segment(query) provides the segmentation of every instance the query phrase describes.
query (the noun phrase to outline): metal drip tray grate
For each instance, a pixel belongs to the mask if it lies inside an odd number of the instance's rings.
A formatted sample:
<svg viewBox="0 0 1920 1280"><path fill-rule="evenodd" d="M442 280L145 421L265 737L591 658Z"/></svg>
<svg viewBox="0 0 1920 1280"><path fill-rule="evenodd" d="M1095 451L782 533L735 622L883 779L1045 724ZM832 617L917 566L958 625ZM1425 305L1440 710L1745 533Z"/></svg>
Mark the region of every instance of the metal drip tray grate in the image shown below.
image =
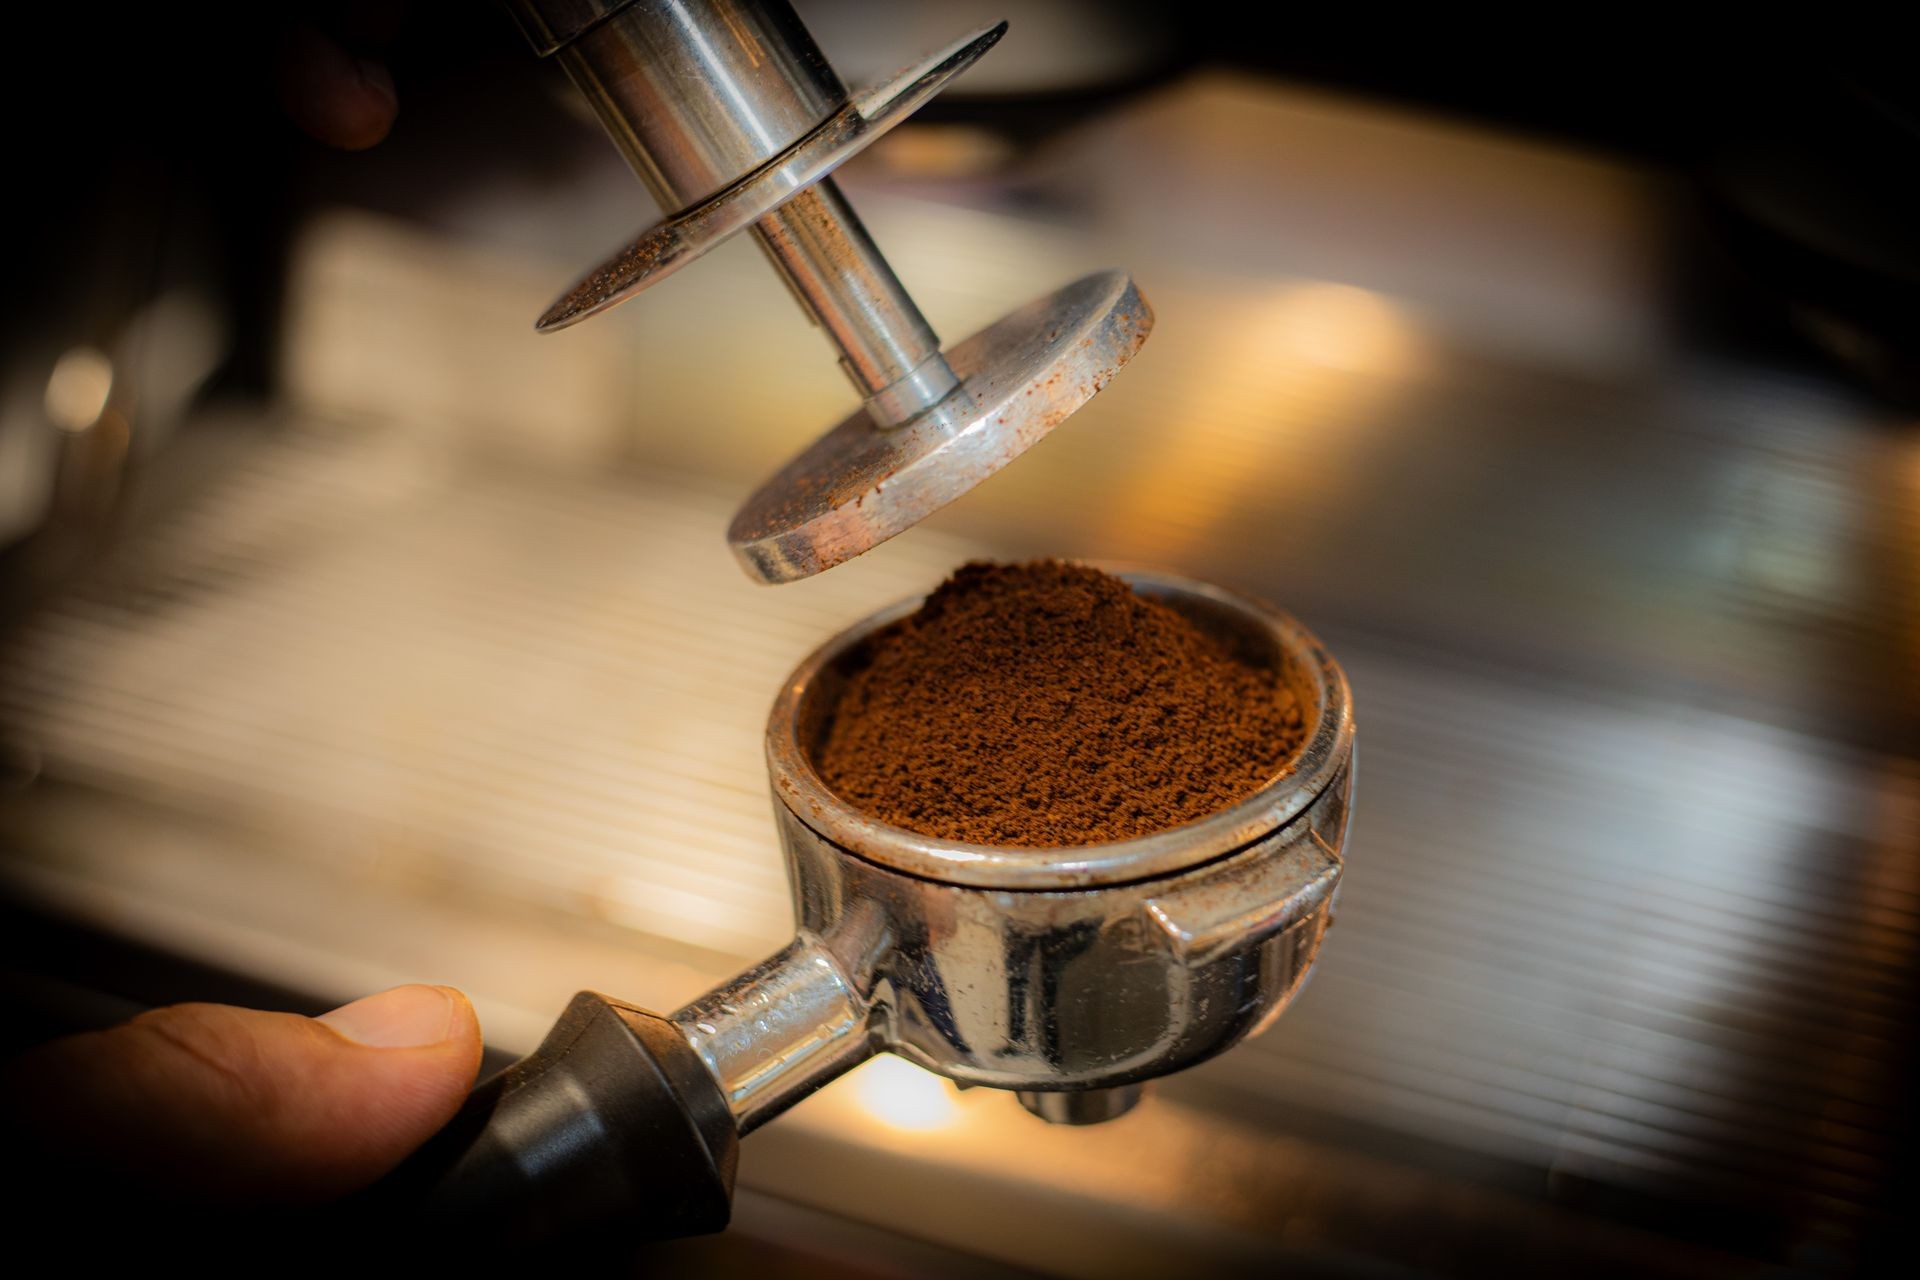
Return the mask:
<svg viewBox="0 0 1920 1280"><path fill-rule="evenodd" d="M140 818L78 852L62 840L60 789L15 800L16 876L141 883L159 900L119 909L123 922L183 946L220 949L195 919L269 919L247 960L292 981L384 958L397 981L420 961L369 915L298 889L314 876L408 904L456 904L432 960L476 991L500 1039L530 1039L568 986L641 982L676 998L785 938L790 920L766 797L759 731L773 688L807 649L873 608L926 587L977 547L931 533L800 586L767 591L741 578L718 535L729 504L719 486L666 479L549 480L464 468L377 434L310 428L261 446L11 639L0 689L7 734L38 752L46 782L239 831L228 862L195 860L155 881ZM1738 1208L1745 1240L1757 1214L1780 1213L1782 1251L1857 1245L1892 1157L1914 935L1915 774L1804 735L1688 706L1417 654L1363 635L1335 636L1362 714L1362 779L1347 884L1323 972L1274 1032L1168 1086L1169 1097L1242 1117L1241 1134L1305 1128L1361 1145L1408 1136L1505 1171L1493 1179L1553 1197L1584 1188ZM568 945L569 920L631 938L645 974L602 981ZM515 981L474 979L493 938L477 921L532 911Z"/></svg>
<svg viewBox="0 0 1920 1280"><path fill-rule="evenodd" d="M10 641L0 688L8 730L42 756L44 774L191 812L234 818L271 834L271 855L395 868L638 929L662 939L736 956L779 942L789 931L787 892L771 831L760 737L767 706L783 675L820 639L883 604L926 588L969 551L951 539L926 538L914 551L789 591L769 591L744 581L719 536L730 508L718 490L656 478L586 486L448 469L429 454L365 433L305 431L254 451L174 518L134 539L100 575L37 618Z"/></svg>

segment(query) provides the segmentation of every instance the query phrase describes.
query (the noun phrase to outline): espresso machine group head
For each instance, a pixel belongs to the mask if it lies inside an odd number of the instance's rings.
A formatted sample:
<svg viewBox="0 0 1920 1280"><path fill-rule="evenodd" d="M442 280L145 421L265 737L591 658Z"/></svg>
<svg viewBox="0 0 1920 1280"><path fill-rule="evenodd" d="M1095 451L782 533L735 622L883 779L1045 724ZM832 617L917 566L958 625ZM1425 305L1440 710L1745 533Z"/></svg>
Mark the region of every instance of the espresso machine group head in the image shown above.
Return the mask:
<svg viewBox="0 0 1920 1280"><path fill-rule="evenodd" d="M796 580L840 564L910 527L1007 464L1091 399L1146 341L1154 315L1125 271L1096 272L1029 303L945 350L830 174L904 119L995 44L1008 28L1004 22L962 40L879 85L850 95L785 0L514 0L513 8L536 51L562 64L636 173L670 215L575 283L536 323L542 332L563 328L611 307L682 267L738 231L750 229L808 317L829 337L863 404L770 478L739 510L729 530L730 545L749 574L768 584Z"/></svg>
<svg viewBox="0 0 1920 1280"><path fill-rule="evenodd" d="M836 637L800 666L777 695L767 730L768 766L796 916L795 939L777 954L666 1017L591 992L578 995L534 1054L480 1085L451 1124L369 1196L371 1211L419 1222L452 1219L485 1238L530 1241L606 1233L627 1241L716 1230L727 1223L739 1138L877 1053L892 1052L962 1085L1008 1090L1045 1121L1085 1125L1123 1115L1147 1082L1215 1055L1269 1023L1300 987L1326 930L1342 868L1354 725L1342 671L1299 623L1263 604L1190 580L1139 571L1125 576L1285 683L1305 715L1306 743L1260 790L1205 820L1125 842L1057 848L994 847L937 839L886 825L842 801L821 779L813 758L844 681L872 637L918 604L908 600ZM516 0L535 48L560 60L670 216L569 291L539 323L557 329L623 300L738 230L750 228L811 316L828 332L865 403L773 476L737 513L729 538L748 572L770 583L825 570L900 532L1003 466L1096 394L1146 339L1153 316L1125 272L1103 272L1067 285L944 351L832 181L831 170L917 106L1001 37L1003 24L960 43L879 89L850 97L782 0Z"/></svg>

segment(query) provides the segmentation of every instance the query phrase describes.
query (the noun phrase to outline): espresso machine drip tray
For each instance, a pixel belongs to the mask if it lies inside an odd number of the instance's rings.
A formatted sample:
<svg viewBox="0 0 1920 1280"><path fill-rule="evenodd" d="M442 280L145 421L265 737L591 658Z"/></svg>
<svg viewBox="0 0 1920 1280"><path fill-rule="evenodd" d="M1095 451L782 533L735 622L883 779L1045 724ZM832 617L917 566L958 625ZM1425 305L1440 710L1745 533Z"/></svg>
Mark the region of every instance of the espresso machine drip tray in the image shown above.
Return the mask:
<svg viewBox="0 0 1920 1280"><path fill-rule="evenodd" d="M39 780L5 806L11 890L162 946L333 998L416 978L464 981L496 1047L529 1050L581 978L670 1009L790 936L790 911L767 799L761 737L767 694L811 646L877 607L927 587L980 545L927 531L889 557L863 557L800 593L766 593L733 570L712 531L731 511L725 489L660 477L565 485L411 464L380 436L327 427L247 450L194 504L133 542L112 568L44 613L9 644L0 694L10 749L31 748ZM919 1195L963 1171L1077 1202L1096 1235L1121 1211L1188 1222L1199 1169L1234 1169L1233 1216L1327 1183L1371 1187L1399 1212L1415 1212L1441 1183L1344 1145L1389 1123L1446 1144L1445 1164L1502 1184L1530 1167L1569 1185L1699 1189L1717 1175L1684 1152L1735 1113L1755 1117L1753 1169L1782 1195L1842 1193L1880 1148L1866 1129L1805 1128L1779 1083L1818 1099L1817 1044L1717 1069L1713 1055L1769 1030L1721 1026L1706 1010L1773 973L1762 938L1838 936L1833 892L1798 898L1790 918L1732 846L1697 866L1660 868L1678 833L1731 822L1747 848L1769 846L1866 783L1805 739L1778 733L1755 742L1738 721L1532 687L1347 635L1339 643L1368 709L1362 835L1389 866L1354 863L1336 929L1339 953L1273 1033L1163 1083L1154 1107L1095 1130L1042 1126L995 1089L960 1093L897 1060L861 1070L753 1138L743 1188L851 1209L865 1194L820 1168L888 1168ZM1878 987L1848 983L1777 1006L1779 1028L1871 1019ZM1560 823L1477 779L1580 779L1578 823ZM1506 1231L1530 1222L1524 1195L1451 1189ZM1651 841L1630 864L1582 853L1625 822ZM1665 783L1715 778L1710 811ZM1849 1052L1870 1068L1892 1042L1853 1038ZM1615 1258L1661 1259L1585 1226ZM1457 804L1459 826L1434 829L1420 815ZM586 554L613 541L649 551L623 560ZM1141 1162L1175 1162L1141 1184Z"/></svg>

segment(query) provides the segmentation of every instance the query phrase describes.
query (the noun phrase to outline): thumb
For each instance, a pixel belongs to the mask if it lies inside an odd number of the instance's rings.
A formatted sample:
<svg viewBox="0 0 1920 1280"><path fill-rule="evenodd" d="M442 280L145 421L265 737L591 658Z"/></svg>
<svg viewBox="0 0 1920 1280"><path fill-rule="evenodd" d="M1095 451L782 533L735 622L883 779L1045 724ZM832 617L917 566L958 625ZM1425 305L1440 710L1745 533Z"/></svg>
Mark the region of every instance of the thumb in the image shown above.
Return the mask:
<svg viewBox="0 0 1920 1280"><path fill-rule="evenodd" d="M192 1003L154 1011L110 1030L59 1040L17 1060L0 1081L17 1125L78 1171L113 1177L176 1200L225 1205L292 1204L332 1199L365 1186L391 1169L453 1116L473 1082L482 1055L478 1022L466 997L452 988L411 984L357 1001L318 1018Z"/></svg>

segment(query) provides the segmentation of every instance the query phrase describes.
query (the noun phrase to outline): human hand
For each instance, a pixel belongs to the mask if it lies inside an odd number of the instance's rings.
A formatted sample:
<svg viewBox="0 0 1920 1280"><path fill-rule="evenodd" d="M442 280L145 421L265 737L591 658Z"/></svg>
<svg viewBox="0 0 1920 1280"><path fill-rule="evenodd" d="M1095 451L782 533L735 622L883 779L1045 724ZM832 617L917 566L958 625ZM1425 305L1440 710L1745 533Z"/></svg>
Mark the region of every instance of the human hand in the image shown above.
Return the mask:
<svg viewBox="0 0 1920 1280"><path fill-rule="evenodd" d="M482 1045L478 1021L466 996L449 987L408 985L356 1001L317 1018L207 1004L187 1004L156 1010L109 1030L69 1037L38 1048L0 1069L0 1108L17 1134L80 1179L114 1185L168 1202L222 1210L324 1203L361 1189L385 1174L445 1124L464 1101L480 1066Z"/></svg>

